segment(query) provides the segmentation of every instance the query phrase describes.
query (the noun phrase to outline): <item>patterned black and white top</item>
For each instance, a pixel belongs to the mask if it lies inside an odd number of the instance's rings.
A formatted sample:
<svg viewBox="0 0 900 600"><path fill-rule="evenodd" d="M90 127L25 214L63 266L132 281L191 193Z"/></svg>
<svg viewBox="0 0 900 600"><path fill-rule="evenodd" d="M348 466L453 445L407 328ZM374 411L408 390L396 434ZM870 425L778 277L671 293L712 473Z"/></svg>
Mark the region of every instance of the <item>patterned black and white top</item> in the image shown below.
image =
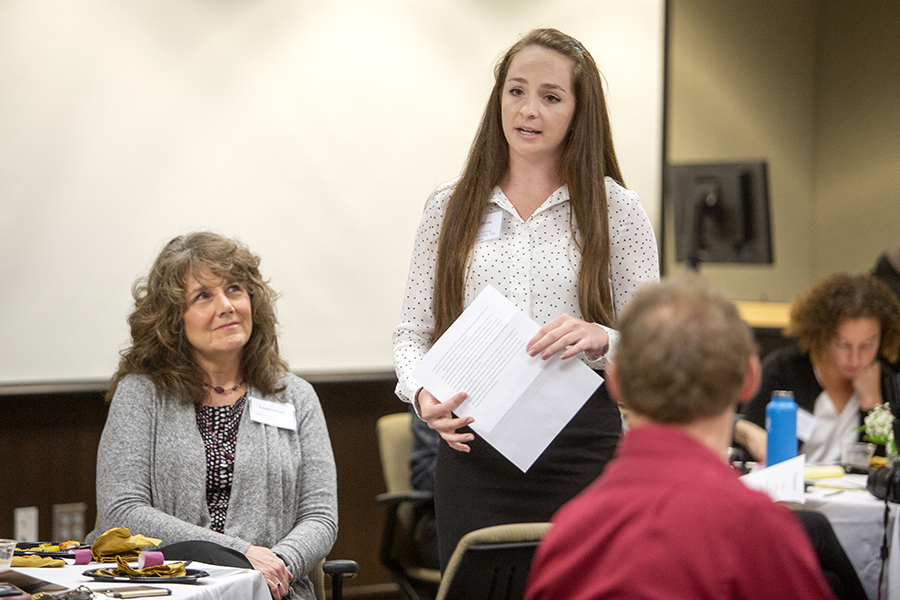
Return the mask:
<svg viewBox="0 0 900 600"><path fill-rule="evenodd" d="M239 424L246 401L246 392L234 404L223 406L197 406L196 421L205 446L207 463L206 482L206 495L211 521L211 529L223 534L229 499L233 483L235 451Z"/></svg>
<svg viewBox="0 0 900 600"><path fill-rule="evenodd" d="M488 212L499 209L503 214L499 236L476 243L466 274L464 306L468 306L486 286L492 285L528 316L541 325L564 313L582 319L577 294L577 281L580 257L572 232L577 227L571 214L568 187L562 185L527 220L523 220L498 186L493 191ZM409 403L420 386L410 375L429 349L434 320L432 305L438 243L447 203L457 183L453 181L438 187L428 202L418 228L401 314L401 322L393 334L393 357L398 378L397 395ZM608 177L605 181L608 203L613 309L621 312L639 286L659 279L658 249L653 229L636 193L621 186ZM614 353L618 333L605 327L610 336L610 352L596 361L585 360L592 368L603 369L608 355Z"/></svg>

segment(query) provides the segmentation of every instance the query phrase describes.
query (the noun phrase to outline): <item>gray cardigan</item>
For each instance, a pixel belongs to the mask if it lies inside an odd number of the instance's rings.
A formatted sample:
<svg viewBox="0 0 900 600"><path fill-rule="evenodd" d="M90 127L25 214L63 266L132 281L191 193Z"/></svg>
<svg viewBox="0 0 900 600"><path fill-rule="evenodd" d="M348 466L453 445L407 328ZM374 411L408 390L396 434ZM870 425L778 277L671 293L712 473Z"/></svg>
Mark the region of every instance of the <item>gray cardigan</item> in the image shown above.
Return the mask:
<svg viewBox="0 0 900 600"><path fill-rule="evenodd" d="M288 387L276 397L266 396L251 388L248 397L293 403L296 408L297 432L250 421L248 400L239 426L235 456L233 485L223 534L211 530L206 498L206 457L202 438L197 426L194 406L160 394L152 383L144 376L127 376L118 385L100 441L97 464L97 491L98 527L88 535L88 544L108 528L126 527L133 533L161 539L163 545L189 540L208 540L244 553L250 545L265 546L283 558L294 576L291 587L303 598L314 599L314 593L307 575L331 549L337 536L337 500L335 463L322 409L310 384L288 373L281 382Z"/></svg>

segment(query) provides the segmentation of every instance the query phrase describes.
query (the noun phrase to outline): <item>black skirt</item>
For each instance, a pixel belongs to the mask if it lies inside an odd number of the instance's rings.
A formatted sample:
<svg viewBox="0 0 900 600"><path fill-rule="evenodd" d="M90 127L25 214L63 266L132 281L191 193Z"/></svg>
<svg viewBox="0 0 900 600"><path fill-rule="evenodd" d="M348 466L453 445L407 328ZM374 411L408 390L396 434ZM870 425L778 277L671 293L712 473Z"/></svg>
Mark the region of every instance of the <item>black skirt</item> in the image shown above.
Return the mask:
<svg viewBox="0 0 900 600"><path fill-rule="evenodd" d="M466 533L488 526L511 523L548 521L561 506L580 492L597 477L614 454L621 431L621 416L617 406L610 398L604 383L589 399L525 474L476 433L468 453L456 451L443 441L439 444L435 485L435 503L441 570L445 569L458 542ZM469 427L459 430L470 432Z"/></svg>

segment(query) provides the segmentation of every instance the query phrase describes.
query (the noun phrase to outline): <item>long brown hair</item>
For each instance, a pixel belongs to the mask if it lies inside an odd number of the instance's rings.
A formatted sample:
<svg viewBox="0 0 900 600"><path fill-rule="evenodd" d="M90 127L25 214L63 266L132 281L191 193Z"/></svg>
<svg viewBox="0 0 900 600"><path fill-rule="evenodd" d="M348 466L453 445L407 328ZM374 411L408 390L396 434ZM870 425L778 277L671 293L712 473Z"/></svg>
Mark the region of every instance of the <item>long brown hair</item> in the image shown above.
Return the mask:
<svg viewBox="0 0 900 600"><path fill-rule="evenodd" d="M491 193L509 167L509 147L501 125L501 96L511 60L522 49L534 45L545 47L571 59L573 66L572 78L575 95L575 108L570 129L563 143L559 167L560 177L568 187L575 220L572 233L582 255L578 281L578 297L582 315L587 320L610 326L614 320L610 283L609 230L605 175L625 186L615 154L605 98L599 71L589 52L575 39L555 29L538 29L530 32L509 49L495 67L495 82L461 176L448 203L439 241L433 307L436 322L431 341L436 341L463 310L466 266ZM577 223L579 237L573 234Z"/></svg>
<svg viewBox="0 0 900 600"><path fill-rule="evenodd" d="M185 403L200 403L206 394L203 385L206 375L194 357L193 349L186 336L183 317L185 306L185 279L188 273L197 273L207 268L216 277L235 279L245 287L251 300L252 333L241 354L241 375L248 384L268 395L282 391L285 387L278 382L289 367L279 354L276 331L277 323L274 306L277 295L262 277L258 268L260 260L241 242L208 232L197 232L172 239L157 257L147 277L139 279L131 289L136 307L127 319L131 330L131 346L121 352L119 365L107 394L107 401L111 400L120 381L128 374L138 374L147 376L161 392L175 397Z"/></svg>

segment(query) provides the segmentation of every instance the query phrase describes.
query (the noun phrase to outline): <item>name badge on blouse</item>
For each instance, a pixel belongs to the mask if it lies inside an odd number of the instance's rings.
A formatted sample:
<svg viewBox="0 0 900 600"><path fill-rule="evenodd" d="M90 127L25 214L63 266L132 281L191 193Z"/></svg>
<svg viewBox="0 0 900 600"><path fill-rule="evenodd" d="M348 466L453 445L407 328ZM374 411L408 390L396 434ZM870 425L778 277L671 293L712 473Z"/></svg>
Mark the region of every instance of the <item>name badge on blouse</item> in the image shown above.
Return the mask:
<svg viewBox="0 0 900 600"><path fill-rule="evenodd" d="M817 419L813 414L806 410L798 407L797 414L797 436L798 440L805 443L810 439L816 426Z"/></svg>
<svg viewBox="0 0 900 600"><path fill-rule="evenodd" d="M250 400L250 416L251 420L259 423L293 431L297 429L295 412L295 408L293 404L268 401L251 397Z"/></svg>
<svg viewBox="0 0 900 600"><path fill-rule="evenodd" d="M500 236L503 220L503 210L495 210L485 215L476 238L476 243L498 239Z"/></svg>

